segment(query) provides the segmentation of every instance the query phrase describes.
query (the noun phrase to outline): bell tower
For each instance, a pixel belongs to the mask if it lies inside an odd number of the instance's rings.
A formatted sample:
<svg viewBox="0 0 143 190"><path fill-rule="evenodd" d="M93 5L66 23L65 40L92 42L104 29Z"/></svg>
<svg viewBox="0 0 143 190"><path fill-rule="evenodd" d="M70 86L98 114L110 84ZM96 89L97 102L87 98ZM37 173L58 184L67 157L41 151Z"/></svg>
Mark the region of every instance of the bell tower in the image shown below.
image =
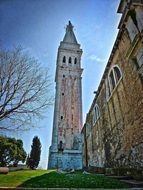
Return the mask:
<svg viewBox="0 0 143 190"><path fill-rule="evenodd" d="M83 70L81 67L81 60L82 50L80 49L80 45L77 41L75 35L73 31L73 26L70 21L69 22L66 28L66 32L63 41L61 41L58 49L56 71L55 79L56 85L55 105L54 110L53 128L52 139L52 143L49 150L49 157L48 168L76 169L82 169L82 141L80 132L82 125L82 94L81 75Z"/></svg>

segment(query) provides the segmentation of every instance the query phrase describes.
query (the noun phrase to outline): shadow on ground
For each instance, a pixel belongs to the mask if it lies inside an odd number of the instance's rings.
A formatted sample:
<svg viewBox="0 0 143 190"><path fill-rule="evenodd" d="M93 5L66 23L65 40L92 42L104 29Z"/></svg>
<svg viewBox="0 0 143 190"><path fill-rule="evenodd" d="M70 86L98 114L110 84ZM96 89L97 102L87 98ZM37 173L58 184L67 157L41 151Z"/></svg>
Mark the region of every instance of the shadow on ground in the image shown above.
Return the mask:
<svg viewBox="0 0 143 190"><path fill-rule="evenodd" d="M124 183L119 181L105 176L97 175L83 174L80 172L69 174L59 174L55 171L51 171L53 172L48 173L35 177L32 178L26 181L19 186L18 187L38 188L114 188L112 189L119 188L128 188L128 185Z"/></svg>

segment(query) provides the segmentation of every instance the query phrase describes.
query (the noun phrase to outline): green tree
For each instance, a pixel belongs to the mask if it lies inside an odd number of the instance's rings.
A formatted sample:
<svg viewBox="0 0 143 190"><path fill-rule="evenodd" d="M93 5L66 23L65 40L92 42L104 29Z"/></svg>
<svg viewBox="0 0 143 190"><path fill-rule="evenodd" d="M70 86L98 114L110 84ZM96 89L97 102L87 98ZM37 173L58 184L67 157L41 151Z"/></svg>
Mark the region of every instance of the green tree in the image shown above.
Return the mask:
<svg viewBox="0 0 143 190"><path fill-rule="evenodd" d="M19 161L22 161L24 164L26 157L26 153L23 148L23 144L22 140L18 139L16 142L16 146L17 144L16 148L17 148L16 152L16 156L15 156L13 165L16 166L17 166Z"/></svg>
<svg viewBox="0 0 143 190"><path fill-rule="evenodd" d="M29 167L32 169L36 169L38 167L40 159L41 151L41 143L39 138L37 137L39 136L35 136L33 139L33 141L31 147L30 157L29 157L27 162Z"/></svg>
<svg viewBox="0 0 143 190"><path fill-rule="evenodd" d="M26 153L23 147L23 143L22 140L19 139L17 140L14 138L0 136L0 166L6 166L12 164L12 165L17 166L18 162L21 161L24 163L26 157Z"/></svg>

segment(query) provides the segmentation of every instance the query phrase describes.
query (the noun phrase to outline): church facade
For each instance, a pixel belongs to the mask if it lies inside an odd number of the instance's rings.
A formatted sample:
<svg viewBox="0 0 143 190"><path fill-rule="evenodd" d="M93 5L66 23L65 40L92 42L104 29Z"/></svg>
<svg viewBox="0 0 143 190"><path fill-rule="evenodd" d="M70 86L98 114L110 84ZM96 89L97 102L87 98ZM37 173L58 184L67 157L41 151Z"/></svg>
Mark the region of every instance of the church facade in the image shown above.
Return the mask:
<svg viewBox="0 0 143 190"><path fill-rule="evenodd" d="M73 26L70 21L69 22L66 28L66 32L63 41L62 40L58 49L57 60L55 81L56 83L56 92L54 112L52 142L51 146L49 150L49 157L48 168L76 169L82 169L82 141L81 137L82 119L82 90L81 77L83 69L81 67L81 59L82 51L80 48L80 44L78 44L77 40L73 31Z"/></svg>
<svg viewBox="0 0 143 190"><path fill-rule="evenodd" d="M138 168L143 169L143 0L121 0L118 9L118 13L122 14L119 26L119 31L110 56L102 78L89 111L86 118L86 121L82 130L82 133L84 137L83 156L83 165L87 167L91 166L96 167L117 167Z"/></svg>

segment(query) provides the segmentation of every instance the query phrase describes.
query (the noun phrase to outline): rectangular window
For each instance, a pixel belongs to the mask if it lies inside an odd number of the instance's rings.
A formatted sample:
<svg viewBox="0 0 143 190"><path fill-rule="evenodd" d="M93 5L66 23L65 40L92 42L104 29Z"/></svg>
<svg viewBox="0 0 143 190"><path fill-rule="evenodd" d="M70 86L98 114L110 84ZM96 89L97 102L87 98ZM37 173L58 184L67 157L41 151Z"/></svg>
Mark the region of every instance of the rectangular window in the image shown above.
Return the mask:
<svg viewBox="0 0 143 190"><path fill-rule="evenodd" d="M140 68L143 64L143 45L139 50L136 57L138 65Z"/></svg>
<svg viewBox="0 0 143 190"><path fill-rule="evenodd" d="M129 18L126 26L129 33L129 34L131 41L133 41L135 37L138 33L138 31L136 27L131 18L130 16Z"/></svg>
<svg viewBox="0 0 143 190"><path fill-rule="evenodd" d="M142 7L137 7L136 12L136 14L138 25L140 32L143 30L143 14Z"/></svg>

